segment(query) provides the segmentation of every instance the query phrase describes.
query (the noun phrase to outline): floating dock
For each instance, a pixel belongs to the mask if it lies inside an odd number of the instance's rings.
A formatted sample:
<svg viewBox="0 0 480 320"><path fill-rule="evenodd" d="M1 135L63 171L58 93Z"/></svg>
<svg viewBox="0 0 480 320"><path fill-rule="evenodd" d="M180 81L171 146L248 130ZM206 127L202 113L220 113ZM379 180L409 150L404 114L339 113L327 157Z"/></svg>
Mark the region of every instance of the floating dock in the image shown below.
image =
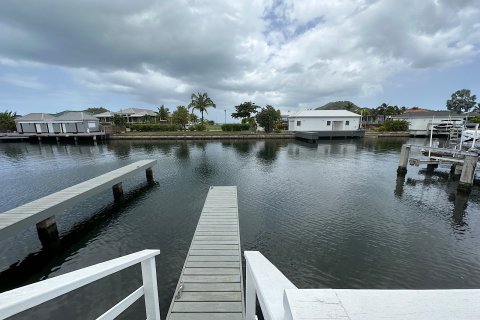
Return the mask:
<svg viewBox="0 0 480 320"><path fill-rule="evenodd" d="M157 160L142 160L131 164L62 190L0 214L0 240L7 237L12 236L36 223L39 236L42 243L50 238L58 238L58 233L54 216L69 208L74 204L106 189L113 188L113 194L116 199L123 195L122 181L141 170L146 170L147 181L153 181L153 175L152 168L157 162Z"/></svg>
<svg viewBox="0 0 480 320"><path fill-rule="evenodd" d="M178 283L167 316L168 320L206 319L217 320L244 320L244 301L238 214L237 190L236 186L219 187L215 186L210 188Z"/></svg>
<svg viewBox="0 0 480 320"><path fill-rule="evenodd" d="M340 130L332 131L323 131L295 132L295 138L301 140L313 143L320 139L326 138L330 139L335 138L360 138L365 136L365 130L344 130L338 131Z"/></svg>

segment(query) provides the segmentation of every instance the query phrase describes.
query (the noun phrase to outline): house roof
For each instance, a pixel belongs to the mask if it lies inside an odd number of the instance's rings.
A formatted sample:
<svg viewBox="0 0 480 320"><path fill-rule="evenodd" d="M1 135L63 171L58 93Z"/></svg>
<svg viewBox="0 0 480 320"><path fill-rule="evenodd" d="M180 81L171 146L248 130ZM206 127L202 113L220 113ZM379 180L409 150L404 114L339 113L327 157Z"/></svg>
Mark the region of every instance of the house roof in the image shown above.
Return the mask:
<svg viewBox="0 0 480 320"><path fill-rule="evenodd" d="M97 118L90 114L85 112L67 112L55 118L56 121L75 121L94 120L98 120Z"/></svg>
<svg viewBox="0 0 480 320"><path fill-rule="evenodd" d="M442 117L461 118L466 117L462 114L458 114L454 112L448 111L424 111L426 112L405 113L406 114L392 116L392 118L397 118L401 119L408 118L423 118Z"/></svg>
<svg viewBox="0 0 480 320"><path fill-rule="evenodd" d="M292 117L361 117L361 115L345 110L306 110L298 112L296 114L289 116Z"/></svg>
<svg viewBox="0 0 480 320"><path fill-rule="evenodd" d="M108 117L112 117L116 114L117 114L116 112L106 111L108 112L98 113L100 114L95 114L94 117L99 118Z"/></svg>
<svg viewBox="0 0 480 320"><path fill-rule="evenodd" d="M125 108L127 109L122 109L117 113L123 114L127 114L135 117L139 117L147 115L151 116L155 116L156 115L155 111L147 109L135 108Z"/></svg>
<svg viewBox="0 0 480 320"><path fill-rule="evenodd" d="M55 119L55 118L53 115L44 113L30 113L22 117L15 119L15 121L47 121Z"/></svg>

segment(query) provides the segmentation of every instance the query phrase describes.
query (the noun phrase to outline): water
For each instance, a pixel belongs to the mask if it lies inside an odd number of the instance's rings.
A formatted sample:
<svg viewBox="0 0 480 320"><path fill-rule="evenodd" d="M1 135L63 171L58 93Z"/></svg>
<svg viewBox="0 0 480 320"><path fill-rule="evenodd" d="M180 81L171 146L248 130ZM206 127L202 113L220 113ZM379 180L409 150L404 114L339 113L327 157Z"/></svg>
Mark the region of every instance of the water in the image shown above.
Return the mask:
<svg viewBox="0 0 480 320"><path fill-rule="evenodd" d="M447 168L440 168L432 175L419 168L410 166L405 180L397 179L396 172L401 144L408 142L424 145L423 139L364 139L324 141L314 146L295 141L211 142L147 142L113 141L99 146L14 143L0 143L1 196L0 212L4 211L106 172L148 157L158 159L159 165L153 169L157 185L147 186L144 174L140 173L123 184L128 196L123 204L113 204L111 191L106 191L80 203L57 217L62 242L54 252L42 248L33 228L0 243L0 292L140 250L157 248L162 251L156 261L161 310L163 317L168 309L209 185L238 185L242 250L259 250L300 288L480 288L480 190L477 185L468 198L456 194L457 182L450 179ZM37 319L93 319L141 285L140 269L136 266L19 315L16 319L35 317ZM120 318L142 318L144 310L140 300Z"/></svg>

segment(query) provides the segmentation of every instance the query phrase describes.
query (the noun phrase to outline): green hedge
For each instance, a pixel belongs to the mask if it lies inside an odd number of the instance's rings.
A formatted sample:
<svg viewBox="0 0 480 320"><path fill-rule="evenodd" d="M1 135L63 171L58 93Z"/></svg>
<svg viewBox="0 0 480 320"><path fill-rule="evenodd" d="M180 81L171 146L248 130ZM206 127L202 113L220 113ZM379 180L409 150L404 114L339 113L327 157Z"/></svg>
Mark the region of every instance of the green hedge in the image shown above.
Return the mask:
<svg viewBox="0 0 480 320"><path fill-rule="evenodd" d="M250 129L250 125L248 124L223 124L221 127L222 131L247 131Z"/></svg>
<svg viewBox="0 0 480 320"><path fill-rule="evenodd" d="M384 132L391 132L408 131L409 125L409 123L405 120L385 120L383 124L377 129L377 131Z"/></svg>
<svg viewBox="0 0 480 320"><path fill-rule="evenodd" d="M128 126L131 130L136 131L143 132L152 131L156 132L157 131L178 131L182 129L182 125L176 125L156 124L129 124Z"/></svg>

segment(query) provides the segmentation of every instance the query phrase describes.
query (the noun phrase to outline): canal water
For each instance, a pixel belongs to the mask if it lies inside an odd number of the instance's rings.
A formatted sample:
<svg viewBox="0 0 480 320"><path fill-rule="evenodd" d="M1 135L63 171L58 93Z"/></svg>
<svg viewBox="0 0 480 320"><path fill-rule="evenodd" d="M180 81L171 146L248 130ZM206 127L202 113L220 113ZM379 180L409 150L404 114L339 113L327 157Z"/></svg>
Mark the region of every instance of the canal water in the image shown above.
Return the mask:
<svg viewBox="0 0 480 320"><path fill-rule="evenodd" d="M401 144L406 143L425 144L423 139L367 139L323 141L315 145L289 140L280 141L168 142L113 141L97 145L6 143L0 144L0 212L4 211L117 168L142 159L158 159L159 166L154 167L155 185L149 187L142 172L123 183L128 195L123 203L114 204L109 190L76 205L57 217L61 240L53 249L42 249L33 227L0 243L0 292L61 274L143 249L160 249L161 253L156 260L161 311L165 316L210 185L237 185L238 189L242 250L258 250L277 266L299 288L480 288L480 188L476 185L469 198L456 193L457 182L448 177L449 168L440 168L431 174L418 167L409 167L406 179L397 179L396 172ZM14 318L57 319L93 319L140 286L140 267L136 266L117 274L44 304ZM143 318L144 307L140 301L122 315L122 319Z"/></svg>

